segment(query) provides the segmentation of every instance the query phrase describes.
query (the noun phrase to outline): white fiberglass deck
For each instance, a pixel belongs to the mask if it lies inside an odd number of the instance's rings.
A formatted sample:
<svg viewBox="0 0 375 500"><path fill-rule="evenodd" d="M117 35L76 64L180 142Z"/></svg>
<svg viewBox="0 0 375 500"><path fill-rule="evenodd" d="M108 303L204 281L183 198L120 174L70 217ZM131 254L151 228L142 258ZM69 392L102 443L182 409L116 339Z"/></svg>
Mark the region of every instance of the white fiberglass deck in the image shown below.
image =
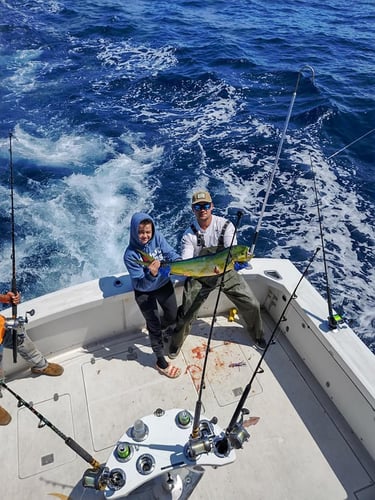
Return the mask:
<svg viewBox="0 0 375 500"><path fill-rule="evenodd" d="M250 438L242 450L236 450L236 462L216 470L208 468L192 494L191 499L318 500L375 499L375 466L320 387L316 383L282 334L268 351L262 365L264 372L257 375L246 405L250 412L245 421ZM62 355L55 360L63 364L65 371L63 377L54 378L31 376L28 371L9 382L9 386L28 402L32 401L36 409L64 434L71 437L101 463L105 462L118 438L139 418L152 413L157 409L185 408L194 412L210 319L200 319L195 323L192 335L188 337L180 355L175 361L182 370L182 376L174 381L162 376L153 368L154 360L146 334L138 331ZM89 465L78 456L48 427L38 428L39 419L26 408L17 408L17 400L4 389L1 405L9 410L13 418L10 425L0 428L2 454L1 477L1 500L103 499L103 493L81 488L81 477ZM218 417L218 425L226 429L243 389L249 381L260 355L239 323L229 323L226 317L219 317L215 325L203 397L204 417ZM265 315L266 332L269 336L274 323ZM142 498L152 498L146 494Z"/></svg>

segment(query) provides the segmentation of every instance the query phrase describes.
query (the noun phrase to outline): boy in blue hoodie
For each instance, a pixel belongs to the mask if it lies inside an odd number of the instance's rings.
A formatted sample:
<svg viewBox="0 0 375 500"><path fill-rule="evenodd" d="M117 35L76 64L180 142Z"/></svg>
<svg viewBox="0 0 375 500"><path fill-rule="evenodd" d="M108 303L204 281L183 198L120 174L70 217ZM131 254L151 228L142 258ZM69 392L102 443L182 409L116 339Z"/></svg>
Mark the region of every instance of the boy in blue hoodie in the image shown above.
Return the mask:
<svg viewBox="0 0 375 500"><path fill-rule="evenodd" d="M177 314L177 303L173 285L169 277L159 273L160 261L173 261L181 258L167 242L162 234L156 230L152 217L145 213L136 213L132 216L130 230L130 242L124 253L124 262L132 281L136 301L145 319L151 343L151 347L157 358L156 370L170 378L177 378L182 371L178 368L169 364L165 358L162 334L163 329L175 323ZM143 266L135 261L143 259L139 251L140 250L150 255L155 259L148 267ZM158 303L165 314L162 319L159 314Z"/></svg>

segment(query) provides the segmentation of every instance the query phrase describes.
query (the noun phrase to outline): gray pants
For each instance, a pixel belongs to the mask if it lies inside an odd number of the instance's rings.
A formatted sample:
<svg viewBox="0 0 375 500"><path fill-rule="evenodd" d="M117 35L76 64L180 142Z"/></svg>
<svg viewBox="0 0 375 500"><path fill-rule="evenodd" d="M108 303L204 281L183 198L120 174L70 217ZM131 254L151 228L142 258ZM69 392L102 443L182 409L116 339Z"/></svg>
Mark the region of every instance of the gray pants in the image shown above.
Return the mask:
<svg viewBox="0 0 375 500"><path fill-rule="evenodd" d="M233 270L226 272L222 280L222 276L197 279L188 278L185 282L183 294L182 304L179 308L175 334L172 341L171 352L182 346L185 337L189 334L192 321L196 318L200 307L215 288L222 286L222 292L231 300L238 310L240 315L246 324L248 332L255 341L263 337L263 329L259 303L242 276Z"/></svg>
<svg viewBox="0 0 375 500"><path fill-rule="evenodd" d="M31 366L42 370L47 367L48 363L46 359L36 347L27 334L18 336L18 346L17 351L20 356ZM4 380L5 374L2 366L3 352L3 347L10 348L12 349L13 345L12 340L12 330L8 328L5 334L3 343L0 347L0 380Z"/></svg>

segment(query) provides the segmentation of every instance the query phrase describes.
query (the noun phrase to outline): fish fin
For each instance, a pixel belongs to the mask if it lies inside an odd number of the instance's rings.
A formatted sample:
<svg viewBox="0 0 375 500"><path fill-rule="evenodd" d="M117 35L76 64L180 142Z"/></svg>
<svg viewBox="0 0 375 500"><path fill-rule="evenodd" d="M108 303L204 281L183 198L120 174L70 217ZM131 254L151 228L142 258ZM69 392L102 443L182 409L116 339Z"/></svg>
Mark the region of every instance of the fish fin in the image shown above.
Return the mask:
<svg viewBox="0 0 375 500"><path fill-rule="evenodd" d="M149 264L155 260L152 256L140 250L138 252L141 254L142 260L144 263L148 263Z"/></svg>
<svg viewBox="0 0 375 500"><path fill-rule="evenodd" d="M219 267L217 266L214 267L214 272L216 275L221 274L221 271Z"/></svg>
<svg viewBox="0 0 375 500"><path fill-rule="evenodd" d="M150 266L148 265L155 260L152 256L140 250L138 250L142 258L142 260L138 259L133 259L133 261L142 266L146 267Z"/></svg>
<svg viewBox="0 0 375 500"><path fill-rule="evenodd" d="M142 260L137 259L133 259L133 262L137 263L139 265L144 267L148 267L150 263L149 262L145 262Z"/></svg>

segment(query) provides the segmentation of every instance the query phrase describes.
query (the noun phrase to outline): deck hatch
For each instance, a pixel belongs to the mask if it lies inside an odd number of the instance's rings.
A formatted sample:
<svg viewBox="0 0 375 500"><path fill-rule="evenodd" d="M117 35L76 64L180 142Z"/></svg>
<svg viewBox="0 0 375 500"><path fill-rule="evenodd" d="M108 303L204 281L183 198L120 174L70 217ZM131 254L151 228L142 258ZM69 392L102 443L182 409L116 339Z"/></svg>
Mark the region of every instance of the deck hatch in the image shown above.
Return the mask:
<svg viewBox="0 0 375 500"><path fill-rule="evenodd" d="M229 323L224 317L218 317L215 325L208 358L206 374L206 381L211 387L218 405L222 407L238 401L253 372L256 362L251 359L251 351L254 355L256 351L248 347L251 342L248 335L239 323ZM189 335L186 339L183 347L183 351L191 378L197 390L199 389L200 380L207 343L200 335L207 337L211 326L202 319L195 328L199 337L193 334ZM250 396L257 395L263 391L259 382L255 379L252 385ZM228 369L231 374L228 376Z"/></svg>
<svg viewBox="0 0 375 500"><path fill-rule="evenodd" d="M85 387L91 434L94 450L99 451L113 446L122 434L134 424L135 420L152 413L158 408L168 407L168 409L180 406L182 399L189 407L189 400L192 407L195 401L194 389L190 386L185 387L182 380L165 380L154 368L155 359L149 346L143 344L149 340L142 335L139 343L133 341L121 343L121 350L117 354L114 350L109 358L97 358L95 364L89 362L82 364L82 372ZM126 358L129 352L136 354L133 358ZM166 393L168 386L171 390Z"/></svg>
<svg viewBox="0 0 375 500"><path fill-rule="evenodd" d="M18 438L18 459L19 477L24 478L32 476L53 468L63 465L74 460L76 455L54 431L47 426L39 427L39 420L28 408L19 408L17 416ZM75 439L74 435L70 395L66 394L60 396L57 400L53 398L39 403L34 403L34 408L66 435Z"/></svg>

